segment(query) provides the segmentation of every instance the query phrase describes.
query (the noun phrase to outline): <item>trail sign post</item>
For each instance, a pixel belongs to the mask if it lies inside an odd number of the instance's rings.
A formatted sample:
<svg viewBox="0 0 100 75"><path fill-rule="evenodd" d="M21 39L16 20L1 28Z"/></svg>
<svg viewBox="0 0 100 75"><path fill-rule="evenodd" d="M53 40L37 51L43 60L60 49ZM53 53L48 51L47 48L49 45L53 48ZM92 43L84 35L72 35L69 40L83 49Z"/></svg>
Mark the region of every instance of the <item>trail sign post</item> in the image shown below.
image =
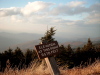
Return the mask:
<svg viewBox="0 0 100 75"><path fill-rule="evenodd" d="M37 45L35 46L38 56L39 59L43 59L44 58L47 64L49 71L50 69L50 74L53 75L60 75L60 72L58 68L54 57L53 56L58 54L59 52L59 46L57 42L58 41L55 41L48 43L45 41L43 41L42 43L41 41L41 45Z"/></svg>

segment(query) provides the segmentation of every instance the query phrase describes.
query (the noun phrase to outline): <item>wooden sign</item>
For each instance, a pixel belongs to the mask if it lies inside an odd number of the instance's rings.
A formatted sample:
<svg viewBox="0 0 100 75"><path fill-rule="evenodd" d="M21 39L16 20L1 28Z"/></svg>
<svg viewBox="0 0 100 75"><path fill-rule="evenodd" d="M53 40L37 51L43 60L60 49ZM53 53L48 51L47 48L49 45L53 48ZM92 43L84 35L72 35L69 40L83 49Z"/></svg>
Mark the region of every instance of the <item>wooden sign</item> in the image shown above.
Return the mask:
<svg viewBox="0 0 100 75"><path fill-rule="evenodd" d="M58 51L59 47L58 42L56 41L51 42L46 44L37 45L35 46L39 59L42 59L50 56L57 55L59 53L59 49Z"/></svg>
<svg viewBox="0 0 100 75"><path fill-rule="evenodd" d="M58 68L54 57L53 56L53 55L57 55L59 52L58 48L59 50L59 46L57 42L58 41L54 41L50 43L47 43L46 39L45 41L43 41L42 40L41 45L37 45L35 46L39 59L40 59L44 58L48 67L48 71L49 70L51 75L60 75L60 72ZM49 57L50 56L52 57Z"/></svg>

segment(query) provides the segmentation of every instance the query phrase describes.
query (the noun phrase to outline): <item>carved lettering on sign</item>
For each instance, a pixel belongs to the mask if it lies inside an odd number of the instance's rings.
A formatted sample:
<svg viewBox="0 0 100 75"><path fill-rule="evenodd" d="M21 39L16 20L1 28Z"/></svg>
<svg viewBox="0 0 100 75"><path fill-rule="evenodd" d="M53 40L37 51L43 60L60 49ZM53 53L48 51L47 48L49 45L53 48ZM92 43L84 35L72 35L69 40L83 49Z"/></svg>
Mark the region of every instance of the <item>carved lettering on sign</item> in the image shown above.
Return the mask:
<svg viewBox="0 0 100 75"><path fill-rule="evenodd" d="M59 46L57 42L58 41L53 41L53 42L45 44L37 45L35 46L39 59L40 59L51 56L56 55L59 53Z"/></svg>

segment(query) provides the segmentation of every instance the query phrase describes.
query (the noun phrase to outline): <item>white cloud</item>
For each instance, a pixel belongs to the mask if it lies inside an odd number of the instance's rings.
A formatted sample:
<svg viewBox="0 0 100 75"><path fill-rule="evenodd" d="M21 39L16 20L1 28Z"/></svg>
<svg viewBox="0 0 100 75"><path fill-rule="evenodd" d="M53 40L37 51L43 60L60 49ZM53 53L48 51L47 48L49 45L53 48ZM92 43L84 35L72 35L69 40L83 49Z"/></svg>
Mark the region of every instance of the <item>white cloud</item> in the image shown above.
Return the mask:
<svg viewBox="0 0 100 75"><path fill-rule="evenodd" d="M82 13L83 12L84 12L85 7L83 7L85 3L86 2L78 1L73 1L71 2L70 2L64 5L59 5L56 7L52 9L50 13L53 15L72 15L77 14L82 12L79 11L83 9ZM77 10L78 9L80 10Z"/></svg>
<svg viewBox="0 0 100 75"><path fill-rule="evenodd" d="M23 17L18 15L13 15L10 17L12 22L24 22L26 21L23 21Z"/></svg>
<svg viewBox="0 0 100 75"><path fill-rule="evenodd" d="M19 7L21 8L16 7L4 8L0 8L0 16L5 16L18 15L22 15L26 16L26 15L30 16L35 15L45 15L52 16L57 15L55 16L62 15L60 16L68 15L73 16L71 15L76 15L79 14L77 15L84 13L90 13L94 11L97 12L97 11L100 12L99 6L100 8L100 3L98 3L94 4L89 7L85 7L84 4L86 2L78 1L73 1L66 4L60 5L55 6L57 7L51 7L55 4L53 3L51 3L39 1L34 1L36 2L30 2L24 7Z"/></svg>
<svg viewBox="0 0 100 75"><path fill-rule="evenodd" d="M85 28L88 26L91 29L92 25L93 27L98 24L99 26L100 24L100 8L99 10L100 3L92 5L89 7L88 8L84 6L83 8L84 2L78 2L77 0L75 4L72 4L75 2L71 2L66 4L60 5L56 5L55 7L51 7L55 4L53 3L49 3L40 1L36 1L34 2L30 2L24 7L16 8L18 7L5 8L1 8L0 11L0 29L12 30L13 31L30 32L42 33L44 31L45 33L47 26L47 25L52 26L56 26L58 31L63 33L63 34L67 33L71 33L72 34L77 33L81 34L82 31L85 35L87 30L88 32L88 27L86 31L85 32ZM71 18L77 18L72 15L78 15L82 13L87 13L82 16L86 15L84 16L86 17L79 20L72 20L70 19L69 21L68 17L66 20L66 17L71 16ZM94 31L90 30L89 32L93 32ZM96 31L96 26L95 29ZM79 31L78 29L79 27ZM27 15L29 16L26 16Z"/></svg>
<svg viewBox="0 0 100 75"><path fill-rule="evenodd" d="M100 13L91 13L90 15L86 17L86 22L85 23L90 25L93 24L91 25L96 25L100 24Z"/></svg>
<svg viewBox="0 0 100 75"><path fill-rule="evenodd" d="M80 1L72 1L68 3L67 2L67 6L74 7L81 6L86 2Z"/></svg>
<svg viewBox="0 0 100 75"><path fill-rule="evenodd" d="M49 11L50 6L54 5L54 3L51 3L39 1L34 1L36 2L30 2L24 7L19 7L21 8L16 7L4 8L0 8L0 16L5 16L18 15L16 14L20 15L18 14L23 15L21 14L26 15L33 15L39 13L37 14L47 11L45 12Z"/></svg>
<svg viewBox="0 0 100 75"><path fill-rule="evenodd" d="M79 3L81 2L78 3L77 1L75 5L71 5L75 2L69 2L71 3L67 3L66 5L60 5L56 7L51 10L50 14L58 16L59 15L70 15L70 16L84 13L90 13L94 11L99 11L100 12L99 6L100 8L100 3L96 3L96 4L89 6L91 7L86 7L84 6L84 2Z"/></svg>
<svg viewBox="0 0 100 75"><path fill-rule="evenodd" d="M15 7L12 7L8 8L0 8L0 16L4 16L15 15L20 14L20 8Z"/></svg>
<svg viewBox="0 0 100 75"><path fill-rule="evenodd" d="M48 10L50 6L55 4L53 3L48 3L40 1L37 1L33 2L29 2L25 7L21 9L21 12L25 15L31 15L29 14L40 12L47 9L48 7Z"/></svg>

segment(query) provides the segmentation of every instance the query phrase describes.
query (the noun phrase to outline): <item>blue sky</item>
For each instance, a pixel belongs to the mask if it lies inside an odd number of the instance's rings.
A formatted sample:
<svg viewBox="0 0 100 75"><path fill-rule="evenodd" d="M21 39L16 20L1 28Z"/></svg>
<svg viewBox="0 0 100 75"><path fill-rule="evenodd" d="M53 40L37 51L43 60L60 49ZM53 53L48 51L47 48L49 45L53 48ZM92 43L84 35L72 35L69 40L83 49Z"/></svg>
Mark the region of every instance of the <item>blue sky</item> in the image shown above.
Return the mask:
<svg viewBox="0 0 100 75"><path fill-rule="evenodd" d="M0 32L15 32L20 33L24 32L27 33L31 33L44 34L47 28L47 24L49 28L52 27L56 27L54 28L58 30L57 31L56 35L60 37L68 37L68 38L73 37L100 37L100 4L100 0L0 0Z"/></svg>
<svg viewBox="0 0 100 75"><path fill-rule="evenodd" d="M29 2L40 1L49 2L58 3L56 4L63 3L64 4L65 3L73 1L83 1L89 4L86 6L90 6L92 4L100 2L100 0L0 0L0 6L1 8L14 7L23 7Z"/></svg>

